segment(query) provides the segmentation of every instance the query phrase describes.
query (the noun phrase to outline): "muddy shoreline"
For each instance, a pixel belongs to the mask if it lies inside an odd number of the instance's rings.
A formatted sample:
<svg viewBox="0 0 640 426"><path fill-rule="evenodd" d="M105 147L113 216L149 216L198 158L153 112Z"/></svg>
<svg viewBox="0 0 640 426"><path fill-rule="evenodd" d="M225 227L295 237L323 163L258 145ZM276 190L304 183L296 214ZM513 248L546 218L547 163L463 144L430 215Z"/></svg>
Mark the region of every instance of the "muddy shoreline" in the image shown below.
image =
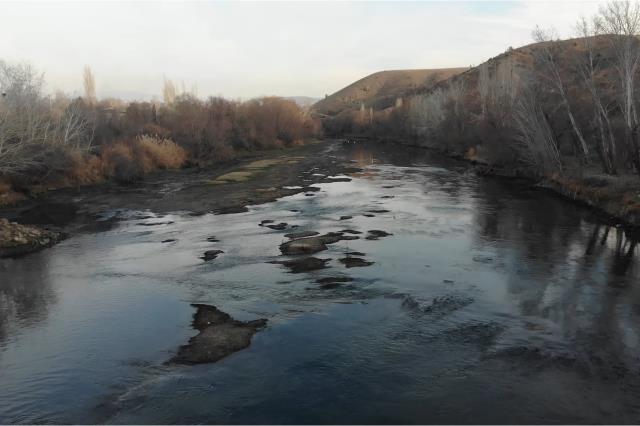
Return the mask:
<svg viewBox="0 0 640 426"><path fill-rule="evenodd" d="M108 228L119 219L120 213L128 211L152 212L157 218L176 211L192 215L237 213L247 211L247 206L267 203L283 197L306 191L310 197L317 189L313 184L337 181L328 177L361 170L338 155L341 144L337 140L314 141L302 146L250 155L233 162L209 168L160 171L150 175L143 181L132 185L124 186L111 182L92 186L52 190L37 199L30 199L13 206L0 209L0 217L10 221L12 228L22 224L54 234L69 235L102 227ZM36 239L26 242L16 253L22 255L50 247L50 241L40 245Z"/></svg>

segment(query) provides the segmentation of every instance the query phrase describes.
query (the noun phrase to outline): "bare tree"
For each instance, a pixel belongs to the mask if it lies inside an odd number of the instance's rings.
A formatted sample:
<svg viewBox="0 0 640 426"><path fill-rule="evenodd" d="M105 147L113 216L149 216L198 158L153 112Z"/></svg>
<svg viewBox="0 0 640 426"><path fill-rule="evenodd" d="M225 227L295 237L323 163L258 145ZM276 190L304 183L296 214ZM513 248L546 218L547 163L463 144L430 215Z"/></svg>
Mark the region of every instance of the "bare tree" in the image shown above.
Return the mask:
<svg viewBox="0 0 640 426"><path fill-rule="evenodd" d="M481 102L481 117L484 118L487 113L487 104L489 99L490 93L490 85L491 81L490 78L489 61L483 63L478 66L478 87L477 87Z"/></svg>
<svg viewBox="0 0 640 426"><path fill-rule="evenodd" d="M635 82L640 62L640 45L637 36L640 31L640 6L637 2L623 1L612 1L601 7L599 16L601 32L610 36L611 46L615 56L615 66L619 79L621 109L623 114L625 127L625 142L632 162L638 174L640 174L640 147L637 111L634 98L635 90Z"/></svg>
<svg viewBox="0 0 640 426"><path fill-rule="evenodd" d="M53 163L54 154L67 150L86 150L90 145L92 135L86 120L78 105L69 105L62 114L54 114L51 109L51 101L41 96L42 77L27 65L10 65L0 61L0 84L5 95L0 100L0 174L9 175L26 174L33 169L44 168Z"/></svg>
<svg viewBox="0 0 640 426"><path fill-rule="evenodd" d="M511 120L511 116L518 89L518 78L515 72L513 57L509 55L504 58L487 61L479 66L478 90L481 100L481 119L490 121L493 126L501 128L508 126Z"/></svg>
<svg viewBox="0 0 640 426"><path fill-rule="evenodd" d="M577 123L567 96L566 91L565 84L562 78L558 61L560 55L558 49L559 45L557 39L553 31L543 30L537 26L532 33L534 40L540 44L533 48L532 51L536 62L541 65L542 71L541 75L545 81L560 97L562 105L565 109L578 143L578 148L583 154L585 161L588 161L589 154L589 150L583 135Z"/></svg>
<svg viewBox="0 0 640 426"><path fill-rule="evenodd" d="M596 76L600 69L600 62L599 57L595 54L593 45L599 23L597 19L593 22L589 22L585 18L581 18L578 22L577 27L577 32L581 39L582 48L577 57L577 69L582 82L591 96L594 118L594 123L597 128L596 138L598 142L600 156L605 173L610 174L617 174L616 147L616 142L608 111L603 104L602 96L598 88Z"/></svg>
<svg viewBox="0 0 640 426"><path fill-rule="evenodd" d="M528 85L524 87L514 106L514 117L518 133L517 140L521 147L520 151L525 161L546 173L557 171L562 171L562 163L555 136L541 107L539 100L539 89L533 80Z"/></svg>
<svg viewBox="0 0 640 426"><path fill-rule="evenodd" d="M94 74L89 66L85 66L83 72L83 82L85 97L86 102L90 105L95 105L97 99L96 96L96 87Z"/></svg>
<svg viewBox="0 0 640 426"><path fill-rule="evenodd" d="M176 89L173 81L166 78L164 78L163 87L162 93L164 102L166 105L170 105L174 103L176 98Z"/></svg>

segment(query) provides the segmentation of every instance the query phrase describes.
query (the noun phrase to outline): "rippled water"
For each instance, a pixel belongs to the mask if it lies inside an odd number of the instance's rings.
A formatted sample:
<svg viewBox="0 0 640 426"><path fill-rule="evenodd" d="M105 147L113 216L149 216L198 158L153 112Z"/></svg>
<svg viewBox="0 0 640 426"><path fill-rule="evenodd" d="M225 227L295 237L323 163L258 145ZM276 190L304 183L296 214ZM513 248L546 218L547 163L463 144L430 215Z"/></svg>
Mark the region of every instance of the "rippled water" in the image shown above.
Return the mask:
<svg viewBox="0 0 640 426"><path fill-rule="evenodd" d="M3 262L0 271L0 422L213 423L331 423L636 422L640 421L640 301L636 244L621 229L609 227L591 214L546 193L517 183L479 177L457 164L417 151L357 146L346 153L366 169L351 181L322 184L314 196L296 195L237 214L193 216L182 214L144 218L149 212L107 212L124 218L108 231L75 235L54 248L16 260ZM212 304L240 319L269 318L268 328L255 335L251 346L212 365L170 366L163 364L195 332L190 326L193 302ZM325 270L296 274L268 261L280 259L278 247L287 232L257 226L264 218L299 226L296 230L332 231L381 229L394 235L378 240L341 241L316 257L333 259ZM364 252L373 266L347 269L337 261L347 251ZM314 280L324 276L349 276L355 280L333 289L322 289ZM226 252L214 261L204 262L198 257L211 248ZM361 214L381 208L390 211L367 218ZM213 235L221 242L206 242Z"/></svg>

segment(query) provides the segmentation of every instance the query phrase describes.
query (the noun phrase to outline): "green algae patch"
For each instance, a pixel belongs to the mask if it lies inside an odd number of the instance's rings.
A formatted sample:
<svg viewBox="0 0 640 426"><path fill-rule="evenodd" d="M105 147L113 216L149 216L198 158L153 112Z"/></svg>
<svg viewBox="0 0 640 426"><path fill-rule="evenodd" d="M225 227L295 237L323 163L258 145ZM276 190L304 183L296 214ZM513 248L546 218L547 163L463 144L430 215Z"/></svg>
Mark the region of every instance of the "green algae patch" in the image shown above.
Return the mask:
<svg viewBox="0 0 640 426"><path fill-rule="evenodd" d="M250 171L245 171L241 170L227 173L218 177L210 183L218 184L221 183L227 183L246 182L252 177L254 173Z"/></svg>
<svg viewBox="0 0 640 426"><path fill-rule="evenodd" d="M214 185L233 183L239 183L246 182L256 177L260 173L267 169L280 164L295 164L305 157L282 157L280 158L256 160L236 170L219 176L212 180L207 180L206 183Z"/></svg>

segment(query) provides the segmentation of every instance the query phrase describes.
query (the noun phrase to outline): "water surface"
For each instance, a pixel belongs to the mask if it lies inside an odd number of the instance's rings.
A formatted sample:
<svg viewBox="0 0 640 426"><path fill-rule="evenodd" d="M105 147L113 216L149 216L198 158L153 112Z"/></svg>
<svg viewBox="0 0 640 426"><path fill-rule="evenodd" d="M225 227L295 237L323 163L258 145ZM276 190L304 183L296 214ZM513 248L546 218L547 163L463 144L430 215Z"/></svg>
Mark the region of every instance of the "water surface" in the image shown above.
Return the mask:
<svg viewBox="0 0 640 426"><path fill-rule="evenodd" d="M157 217L151 212L107 211L102 219L121 218L107 231L80 233L50 249L20 259L3 261L0 267L0 423L562 423L637 423L640 419L640 296L637 285L640 274L635 243L621 228L611 227L589 212L527 185L476 176L464 166L422 151L360 146L347 148L346 155L366 169L351 181L320 184L312 197L302 193L237 214L192 216L186 212ZM239 319L269 318L268 328L255 335L251 346L212 365L170 366L164 364L195 332L190 326L194 302L212 304ZM287 232L257 226L264 218L299 226L296 231L383 230L394 235L378 240L341 241L316 256L333 259L324 270L291 275L285 267L267 262L280 259L278 247ZM373 266L347 269L337 261L348 251L362 251ZM326 276L349 276L353 281L332 289L323 289L314 281ZM211 248L226 252L214 261L204 262L198 257ZM362 215L370 210L390 210L370 217ZM207 242L214 235L220 242Z"/></svg>

